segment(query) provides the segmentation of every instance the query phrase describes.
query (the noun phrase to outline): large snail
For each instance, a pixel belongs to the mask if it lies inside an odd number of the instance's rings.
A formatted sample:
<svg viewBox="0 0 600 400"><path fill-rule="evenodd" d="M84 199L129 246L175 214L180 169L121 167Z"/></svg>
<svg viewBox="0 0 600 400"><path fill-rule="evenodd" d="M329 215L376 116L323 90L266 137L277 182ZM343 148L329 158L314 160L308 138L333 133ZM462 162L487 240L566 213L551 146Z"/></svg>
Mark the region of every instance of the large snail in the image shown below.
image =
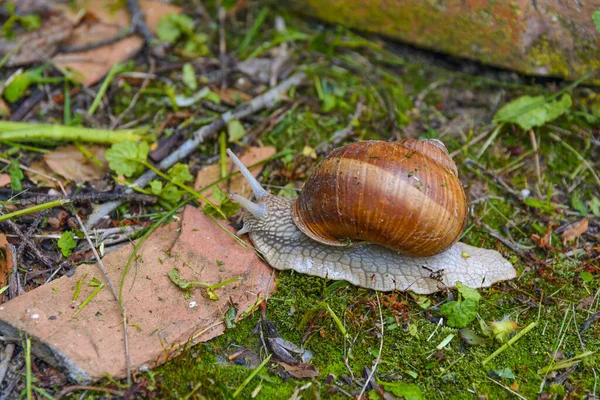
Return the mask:
<svg viewBox="0 0 600 400"><path fill-rule="evenodd" d="M467 213L467 198L457 175L457 167L440 140L403 140L395 142L369 141L358 142L336 149L314 168L298 198L294 200L269 194L229 149L229 155L250 185L256 199L255 203L235 193L230 196L244 207L243 226L238 234L248 233L256 248L271 266L280 270L290 269L307 274L335 280L345 280L355 285L382 291L407 290L424 294L455 286L457 281L471 287L486 287L498 281L512 279L516 274L514 267L496 251L477 248L456 241L464 229Z"/></svg>

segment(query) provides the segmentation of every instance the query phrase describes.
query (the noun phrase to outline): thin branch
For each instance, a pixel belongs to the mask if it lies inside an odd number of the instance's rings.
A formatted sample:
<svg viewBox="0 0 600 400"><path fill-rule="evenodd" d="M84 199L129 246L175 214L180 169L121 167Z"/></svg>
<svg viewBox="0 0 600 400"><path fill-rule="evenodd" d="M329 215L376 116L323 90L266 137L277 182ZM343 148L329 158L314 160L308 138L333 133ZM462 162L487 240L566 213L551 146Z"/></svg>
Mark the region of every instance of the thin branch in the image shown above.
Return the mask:
<svg viewBox="0 0 600 400"><path fill-rule="evenodd" d="M204 140L223 129L230 120L244 118L264 108L272 108L291 87L299 85L305 77L304 73L300 72L295 74L277 86L230 111L223 113L218 119L194 132L193 137L182 144L178 149L162 160L158 167L161 171L167 169L176 163L190 155ZM87 226L90 227L97 223L100 219L109 214L123 203L121 201L116 201L103 204L93 212L88 219ZM148 170L134 182L132 186L141 187L146 186L148 182L157 176L153 171ZM132 189L128 189L127 193L132 191Z"/></svg>

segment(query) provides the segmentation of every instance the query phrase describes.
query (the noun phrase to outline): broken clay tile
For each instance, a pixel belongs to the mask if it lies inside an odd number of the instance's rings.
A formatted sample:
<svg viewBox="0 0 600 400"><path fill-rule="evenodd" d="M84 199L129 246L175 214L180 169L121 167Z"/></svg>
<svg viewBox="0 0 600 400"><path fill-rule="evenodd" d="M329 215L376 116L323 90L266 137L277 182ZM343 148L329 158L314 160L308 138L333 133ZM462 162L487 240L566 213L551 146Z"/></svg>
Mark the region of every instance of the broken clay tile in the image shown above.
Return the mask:
<svg viewBox="0 0 600 400"><path fill-rule="evenodd" d="M228 309L231 300L240 314L249 309L263 299L268 288L272 291L274 286L271 269L259 259L251 249L245 249L208 217L196 208L188 207L184 210L179 237L177 224L170 224L155 231L141 247L135 261L126 277L123 291L124 305L127 311L130 359L133 373L145 366L153 368L180 352L189 341L206 341L222 333L225 329L222 311ZM74 317L76 310L95 288L88 285L93 278L106 282L97 265L80 265L72 277L65 276L0 305L0 332L13 337L25 333L32 337L34 354L52 364L66 368L71 378L80 382L88 382L109 375L116 378L125 377L126 369L122 323L118 304L106 286ZM203 288L196 288L189 297L170 280L167 273L174 268L179 268L183 278L208 283L218 283L239 276L238 281L215 290L220 300L209 300ZM125 265L133 246L126 246L104 257L103 262L117 290ZM72 300L77 283L82 278L83 283L78 300Z"/></svg>

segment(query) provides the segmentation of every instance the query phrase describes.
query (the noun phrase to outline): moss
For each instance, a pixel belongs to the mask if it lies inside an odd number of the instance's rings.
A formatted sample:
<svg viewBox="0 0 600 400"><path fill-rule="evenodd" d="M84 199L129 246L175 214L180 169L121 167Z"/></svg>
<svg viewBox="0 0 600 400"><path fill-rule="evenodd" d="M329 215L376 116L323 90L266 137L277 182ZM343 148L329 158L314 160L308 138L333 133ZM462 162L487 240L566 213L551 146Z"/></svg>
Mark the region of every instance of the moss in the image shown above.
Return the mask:
<svg viewBox="0 0 600 400"><path fill-rule="evenodd" d="M558 76L570 76L569 65L561 51L561 47L555 43L551 43L543 38L536 41L533 45L529 53L534 70L541 75Z"/></svg>

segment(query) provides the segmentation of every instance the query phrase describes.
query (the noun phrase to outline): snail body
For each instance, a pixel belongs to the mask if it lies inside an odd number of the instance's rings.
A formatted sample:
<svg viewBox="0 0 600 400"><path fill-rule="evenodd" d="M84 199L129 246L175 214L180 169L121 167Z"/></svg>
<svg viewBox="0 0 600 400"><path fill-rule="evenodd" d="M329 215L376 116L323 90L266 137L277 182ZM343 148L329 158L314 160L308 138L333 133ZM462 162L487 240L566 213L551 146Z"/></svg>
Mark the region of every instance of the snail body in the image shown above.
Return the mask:
<svg viewBox="0 0 600 400"><path fill-rule="evenodd" d="M227 151L250 185L256 198L255 204L237 194L231 197L246 209L243 215L243 227L237 234L248 233L256 248L271 266L280 270L292 269L299 272L335 280L345 280L357 286L383 291L408 290L423 294L454 286L457 280L470 287L488 286L495 282L515 278L514 267L496 251L481 249L457 242L465 223L467 209L466 196L457 177L456 167L441 142L408 140L397 142L358 142L335 150L314 169L298 199L293 200L272 195L265 191L232 152Z"/></svg>

